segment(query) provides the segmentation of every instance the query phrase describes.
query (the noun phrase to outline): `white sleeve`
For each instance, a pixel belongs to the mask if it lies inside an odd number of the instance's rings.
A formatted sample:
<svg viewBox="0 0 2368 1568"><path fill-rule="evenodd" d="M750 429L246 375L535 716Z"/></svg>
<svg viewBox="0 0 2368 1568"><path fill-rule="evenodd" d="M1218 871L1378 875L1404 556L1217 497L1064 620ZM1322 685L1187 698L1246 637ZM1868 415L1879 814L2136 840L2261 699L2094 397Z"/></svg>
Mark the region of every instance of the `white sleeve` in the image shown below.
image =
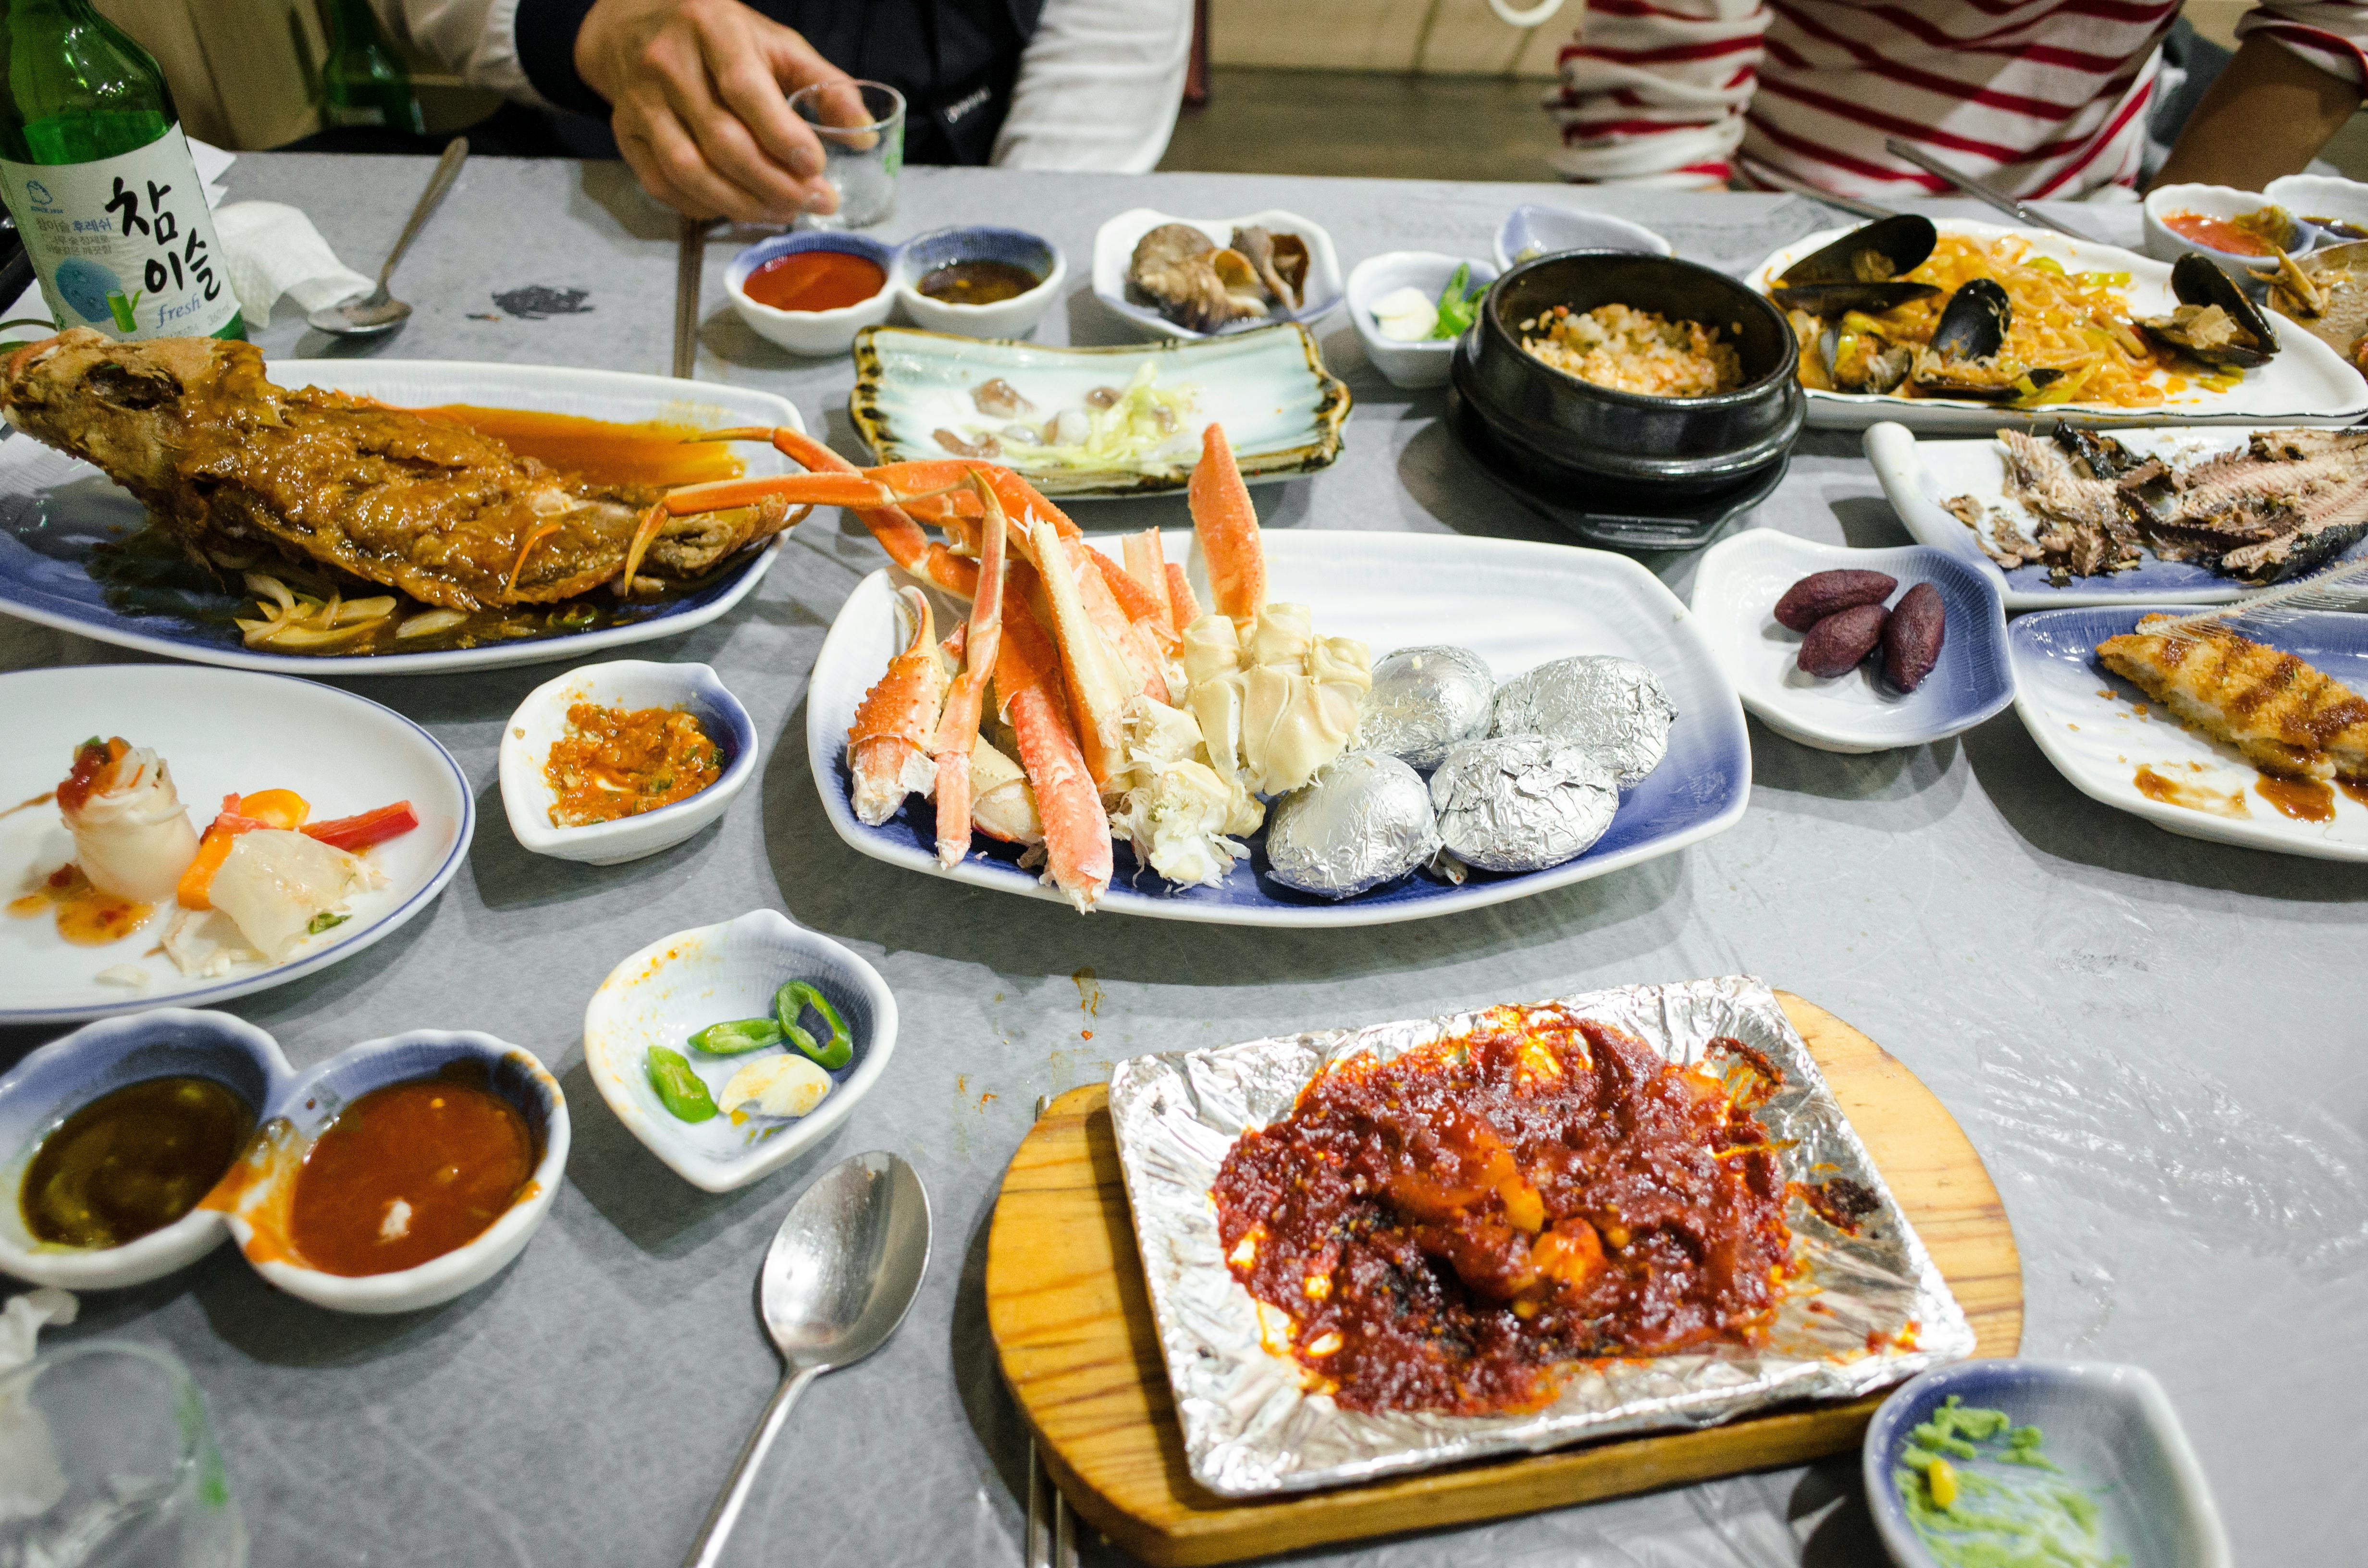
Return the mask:
<svg viewBox="0 0 2368 1568"><path fill-rule="evenodd" d="M1053 170L1138 173L1153 170L1164 153L1178 112L1190 56L1192 24L1192 0L1046 0L1038 28L1024 51L1008 112L996 138L992 162L999 166ZM406 0L419 6L434 0Z"/></svg>
<svg viewBox="0 0 2368 1568"><path fill-rule="evenodd" d="M371 0L382 23L399 44L474 85L500 92L507 97L540 102L520 62L516 41L516 20L518 0Z"/></svg>

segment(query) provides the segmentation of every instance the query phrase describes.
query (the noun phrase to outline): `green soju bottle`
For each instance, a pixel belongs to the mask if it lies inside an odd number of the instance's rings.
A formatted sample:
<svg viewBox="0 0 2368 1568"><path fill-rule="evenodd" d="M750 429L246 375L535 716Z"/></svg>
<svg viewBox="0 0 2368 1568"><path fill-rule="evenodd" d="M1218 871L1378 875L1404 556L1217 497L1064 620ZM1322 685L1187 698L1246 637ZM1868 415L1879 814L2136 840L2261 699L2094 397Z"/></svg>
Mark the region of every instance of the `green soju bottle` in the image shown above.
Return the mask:
<svg viewBox="0 0 2368 1568"><path fill-rule="evenodd" d="M324 120L330 126L384 126L416 134L425 134L424 118L405 67L386 40L368 0L323 0L331 42L330 52L323 69Z"/></svg>
<svg viewBox="0 0 2368 1568"><path fill-rule="evenodd" d="M227 278L211 214L164 78L154 58L83 0L0 0L0 198L13 215L55 320L62 326L88 325L119 339L205 335L244 337L244 324Z"/></svg>

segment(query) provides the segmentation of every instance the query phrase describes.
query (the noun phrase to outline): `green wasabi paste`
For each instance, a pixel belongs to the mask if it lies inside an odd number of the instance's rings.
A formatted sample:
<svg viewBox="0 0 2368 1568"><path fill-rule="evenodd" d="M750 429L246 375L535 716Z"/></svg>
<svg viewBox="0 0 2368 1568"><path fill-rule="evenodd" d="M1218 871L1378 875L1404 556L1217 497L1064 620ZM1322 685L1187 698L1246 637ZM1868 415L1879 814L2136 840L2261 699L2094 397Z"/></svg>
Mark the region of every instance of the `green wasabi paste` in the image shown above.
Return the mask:
<svg viewBox="0 0 2368 1568"><path fill-rule="evenodd" d="M2127 1568L2128 1557L2106 1551L2097 1503L2088 1491L2069 1479L2043 1451L2044 1433L2037 1426L2016 1426L2003 1411L1964 1406L1953 1394L1910 1433L1892 1478L1910 1522L1931 1556L1945 1568Z"/></svg>

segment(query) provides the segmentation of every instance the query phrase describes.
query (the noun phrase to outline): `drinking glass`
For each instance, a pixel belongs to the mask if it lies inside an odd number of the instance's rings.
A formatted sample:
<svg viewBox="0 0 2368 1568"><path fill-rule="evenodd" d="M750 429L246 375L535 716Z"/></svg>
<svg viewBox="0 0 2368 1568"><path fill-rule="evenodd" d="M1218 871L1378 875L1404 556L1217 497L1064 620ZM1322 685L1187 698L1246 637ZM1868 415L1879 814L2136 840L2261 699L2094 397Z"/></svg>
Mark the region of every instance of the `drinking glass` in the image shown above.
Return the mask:
<svg viewBox="0 0 2368 1568"><path fill-rule="evenodd" d="M247 1541L196 1385L176 1358L159 1348L127 1341L97 1339L53 1349L0 1377L0 1568L244 1568Z"/></svg>
<svg viewBox="0 0 2368 1568"><path fill-rule="evenodd" d="M809 215L800 226L809 228L860 228L887 220L894 212L895 182L902 166L906 105L903 94L882 83L853 79L809 85L790 96L789 105L815 133L825 153L825 177L838 194L835 213Z"/></svg>

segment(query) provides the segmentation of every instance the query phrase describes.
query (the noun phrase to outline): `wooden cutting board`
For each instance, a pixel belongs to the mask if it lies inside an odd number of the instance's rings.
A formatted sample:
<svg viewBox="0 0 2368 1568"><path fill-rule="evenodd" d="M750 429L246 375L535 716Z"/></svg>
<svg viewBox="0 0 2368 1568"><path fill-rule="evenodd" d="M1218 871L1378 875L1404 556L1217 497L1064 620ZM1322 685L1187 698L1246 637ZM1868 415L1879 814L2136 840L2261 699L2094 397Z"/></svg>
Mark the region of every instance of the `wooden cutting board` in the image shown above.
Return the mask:
<svg viewBox="0 0 2368 1568"><path fill-rule="evenodd" d="M1053 1477L1077 1513L1110 1539L1154 1565L1218 1563L1371 1536L1467 1523L1809 1460L1856 1447L1881 1395L1844 1403L1795 1407L1703 1430L1640 1436L1312 1494L1236 1502L1205 1491L1190 1479L1137 1252L1103 1085L1064 1094L1031 1130L1008 1167L990 1232L985 1279L987 1317L1005 1374ZM2013 1356L2021 1341L2022 1301L2020 1258L2000 1199L1975 1150L1939 1101L1901 1063L1847 1024L1798 997L1778 993L1844 1110L1967 1314L1982 1356Z"/></svg>

